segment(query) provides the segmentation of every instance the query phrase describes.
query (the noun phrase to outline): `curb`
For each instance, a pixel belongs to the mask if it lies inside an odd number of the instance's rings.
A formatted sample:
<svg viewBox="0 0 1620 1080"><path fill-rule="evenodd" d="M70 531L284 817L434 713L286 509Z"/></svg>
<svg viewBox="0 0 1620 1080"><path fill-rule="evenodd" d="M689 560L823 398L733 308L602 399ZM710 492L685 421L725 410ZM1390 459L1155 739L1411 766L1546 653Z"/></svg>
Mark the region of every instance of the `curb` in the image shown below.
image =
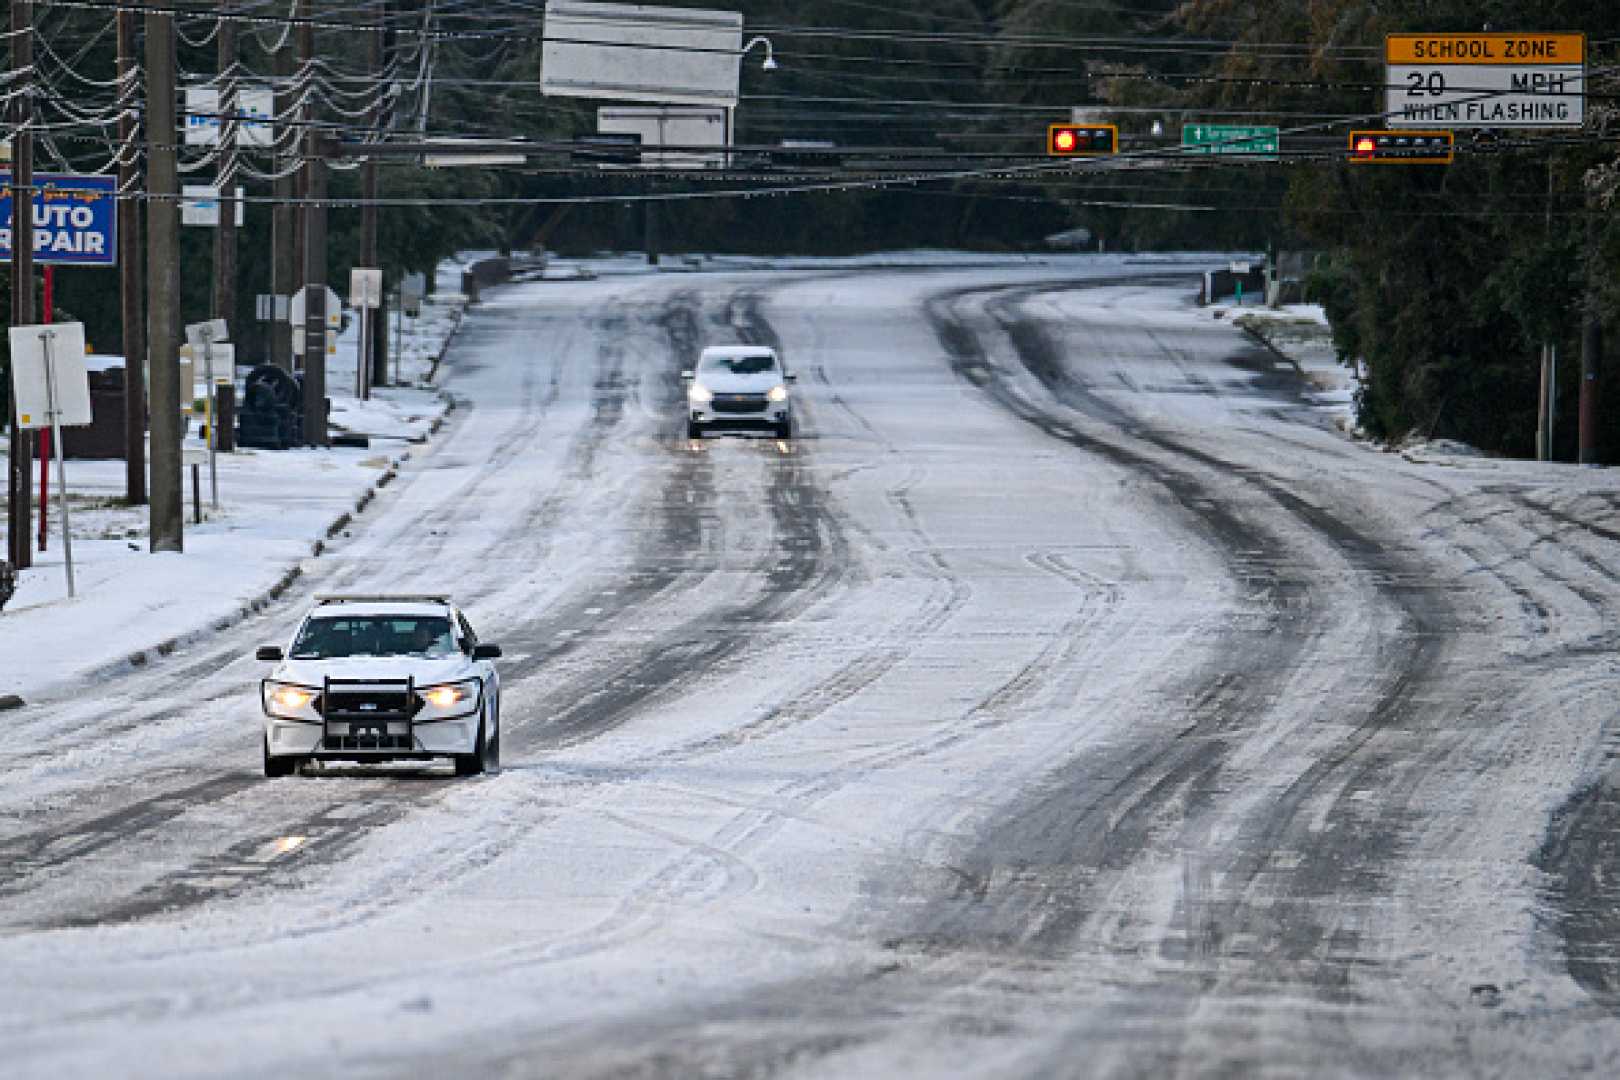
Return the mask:
<svg viewBox="0 0 1620 1080"><path fill-rule="evenodd" d="M1244 334L1271 352L1274 357L1289 364L1297 374L1304 378L1306 373L1296 359L1280 350L1269 338L1248 326L1240 325L1234 322L1233 325L1237 326Z"/></svg>

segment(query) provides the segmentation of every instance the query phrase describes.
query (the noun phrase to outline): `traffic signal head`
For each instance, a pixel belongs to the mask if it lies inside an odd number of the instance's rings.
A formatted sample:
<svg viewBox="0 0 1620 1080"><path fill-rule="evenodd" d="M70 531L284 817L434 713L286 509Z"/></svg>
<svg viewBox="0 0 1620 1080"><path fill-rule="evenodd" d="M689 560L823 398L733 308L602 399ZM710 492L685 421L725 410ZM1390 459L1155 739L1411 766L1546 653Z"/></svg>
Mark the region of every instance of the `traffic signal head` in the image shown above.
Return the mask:
<svg viewBox="0 0 1620 1080"><path fill-rule="evenodd" d="M1049 124L1047 144L1047 153L1051 156L1064 157L1106 155L1117 153L1118 145L1117 126L1110 124L1070 124Z"/></svg>
<svg viewBox="0 0 1620 1080"><path fill-rule="evenodd" d="M1354 163L1397 164L1451 164L1454 156L1454 136L1451 130L1418 131L1396 130L1350 131L1349 144L1349 162Z"/></svg>

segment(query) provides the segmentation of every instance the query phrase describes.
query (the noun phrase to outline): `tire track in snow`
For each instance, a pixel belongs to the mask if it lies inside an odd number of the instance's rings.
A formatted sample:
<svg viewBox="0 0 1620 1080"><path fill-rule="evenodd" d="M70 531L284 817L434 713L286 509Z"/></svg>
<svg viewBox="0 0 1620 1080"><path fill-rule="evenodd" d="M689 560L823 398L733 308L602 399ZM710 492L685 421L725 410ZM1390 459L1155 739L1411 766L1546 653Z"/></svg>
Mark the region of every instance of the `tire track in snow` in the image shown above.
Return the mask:
<svg viewBox="0 0 1620 1080"><path fill-rule="evenodd" d="M218 883L231 881L233 866L256 872L238 875L242 886L277 869L338 862L370 830L395 822L403 813L437 802L453 785L403 791L396 782L376 781L371 773L361 772L331 799L340 800L361 792L387 807L375 820L350 817L334 829L329 819L332 804L317 805L275 829L277 835L304 837L306 841L286 859L256 863L243 857L256 851L269 835L258 835L201 857L199 861L108 905L64 915L46 926L125 921L179 911L231 891ZM40 871L50 875L77 860L126 846L186 814L195 813L264 783L254 774L235 773L190 789L178 800L172 791L149 795L93 821L54 825L38 832L7 838L0 850L18 855L1 887L23 892ZM574 440L569 453L574 473L588 473L591 456L623 416L622 363L611 356L594 381L591 417L587 429ZM521 454L523 443L515 431L532 438L543 421L545 408L537 404L531 370L526 368L520 417L503 438L494 462L447 496L434 511L446 526L456 519L471 491ZM181 710L166 708L137 715L121 726L128 730L195 710L196 703ZM202 704L234 705L241 695L236 688L223 688ZM427 544L443 547L449 539L441 535ZM627 603L640 602L644 595L627 596ZM238 649L221 655L240 656ZM548 393L545 407L556 399Z"/></svg>
<svg viewBox="0 0 1620 1080"><path fill-rule="evenodd" d="M1293 549L1298 541L1240 521L1220 508L1221 493L1202 478L1202 470L1229 474L1268 498L1336 550L1372 594L1399 611L1407 628L1389 659L1397 672L1369 712L1372 719L1334 755L1297 777L1258 829L1252 827L1236 847L1246 854L1227 867L1234 883L1255 881L1278 842L1297 827L1296 816L1374 738L1381 724L1398 722L1404 705L1417 697L1441 648L1425 627L1447 621L1449 605L1404 593L1388 583L1423 568L1384 554L1368 537L1268 480L1155 431L1072 380L1051 343L1006 300L993 309L1022 366L1059 402L1127 438L1089 438L1065 417L1012 393L955 307L975 290L949 294L930 303L930 315L959 375L1031 426L1149 477L1167 489L1227 556L1233 581L1252 585L1256 569L1275 586L1264 599L1268 639L1288 620L1284 640L1257 651L1258 641L1236 640L1220 655L1190 711L1194 724L1177 743L1128 751L1120 761L1081 761L1056 778L1048 792L1008 811L967 861L971 876L988 880L994 867L1008 862L1061 869L1012 883L1000 894L939 903L904 944L932 949L954 941L974 941L995 928L1033 950L1063 946L1094 914L1092 897L1102 898L1134 859L1194 807L1219 803L1229 759L1249 718L1268 709L1284 686L1287 672L1306 662L1329 613L1316 609L1315 583L1297 571L1278 574L1275 563L1252 564L1243 553ZM1222 887L1229 899L1183 915L1193 953L1219 953L1223 942L1263 928L1242 906L1246 885ZM1290 926L1288 977L1342 986L1345 968L1322 956L1320 946L1331 927ZM1336 849L1330 859L1304 858L1295 879L1314 889L1357 885L1357 875L1330 864L1347 853ZM1111 774L1123 778L1100 792L1093 777ZM1384 821L1383 832L1397 835L1402 821ZM1365 871L1367 862L1349 851L1352 868ZM1028 296L1028 288L985 291Z"/></svg>

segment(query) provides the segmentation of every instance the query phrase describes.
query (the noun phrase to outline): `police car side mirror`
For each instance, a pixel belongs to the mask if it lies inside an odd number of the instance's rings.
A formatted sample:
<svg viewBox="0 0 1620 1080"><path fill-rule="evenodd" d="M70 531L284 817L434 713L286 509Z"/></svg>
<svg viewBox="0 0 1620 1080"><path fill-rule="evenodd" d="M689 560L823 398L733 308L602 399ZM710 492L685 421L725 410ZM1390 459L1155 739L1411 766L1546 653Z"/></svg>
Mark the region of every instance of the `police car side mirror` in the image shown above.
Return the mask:
<svg viewBox="0 0 1620 1080"><path fill-rule="evenodd" d="M267 662L280 662L284 657L282 649L277 646L260 646L257 650L255 655L257 660Z"/></svg>
<svg viewBox="0 0 1620 1080"><path fill-rule="evenodd" d="M784 373L784 380L787 382L792 383L797 381L797 375L794 373Z"/></svg>
<svg viewBox="0 0 1620 1080"><path fill-rule="evenodd" d="M502 653L501 646L494 644L479 644L474 647L473 654L473 659L477 660L482 659L493 659L501 657Z"/></svg>

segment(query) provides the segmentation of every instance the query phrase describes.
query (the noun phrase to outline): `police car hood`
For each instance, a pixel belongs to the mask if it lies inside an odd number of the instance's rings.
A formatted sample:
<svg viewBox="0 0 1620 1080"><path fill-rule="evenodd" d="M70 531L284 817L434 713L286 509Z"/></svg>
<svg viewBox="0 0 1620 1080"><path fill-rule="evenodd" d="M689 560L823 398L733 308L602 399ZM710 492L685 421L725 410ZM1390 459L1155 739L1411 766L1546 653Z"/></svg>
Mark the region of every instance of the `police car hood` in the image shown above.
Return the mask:
<svg viewBox="0 0 1620 1080"><path fill-rule="evenodd" d="M388 679L393 680L411 678L416 686L427 686L475 676L475 671L467 656L457 653L438 657L406 656L358 656L319 660L309 659L288 659L276 669L273 680L315 687L322 686L326 678L350 680Z"/></svg>

